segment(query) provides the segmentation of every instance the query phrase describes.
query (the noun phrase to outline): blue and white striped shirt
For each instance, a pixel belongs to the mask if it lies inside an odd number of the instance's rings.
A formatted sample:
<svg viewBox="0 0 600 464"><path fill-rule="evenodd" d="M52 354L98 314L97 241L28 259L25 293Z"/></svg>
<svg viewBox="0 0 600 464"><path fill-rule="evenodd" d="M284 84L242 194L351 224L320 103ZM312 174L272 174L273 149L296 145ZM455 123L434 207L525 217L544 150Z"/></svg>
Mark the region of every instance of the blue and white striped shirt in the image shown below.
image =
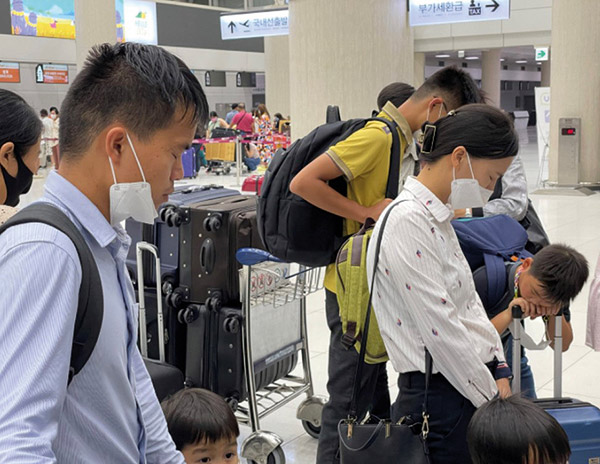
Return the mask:
<svg viewBox="0 0 600 464"><path fill-rule="evenodd" d="M35 223L14 226L0 236L0 433L0 462L23 463L117 463L121 464L184 463L182 455L176 450L136 343L137 323L137 308L134 291L125 266L130 239L121 227L112 227L92 202L73 185L53 171L48 177L42 200L57 206L69 216L83 234L96 260L102 282L104 301L104 315L98 342L88 362L67 388L73 330L81 278L81 268L75 247L65 235L50 226Z"/></svg>

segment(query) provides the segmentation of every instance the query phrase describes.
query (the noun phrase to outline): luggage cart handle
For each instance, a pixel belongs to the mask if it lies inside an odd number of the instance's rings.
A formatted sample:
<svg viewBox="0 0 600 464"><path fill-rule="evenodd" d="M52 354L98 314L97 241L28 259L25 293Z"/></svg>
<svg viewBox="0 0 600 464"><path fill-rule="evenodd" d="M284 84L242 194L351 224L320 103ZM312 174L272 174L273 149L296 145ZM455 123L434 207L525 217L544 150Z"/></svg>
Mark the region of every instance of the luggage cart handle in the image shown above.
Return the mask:
<svg viewBox="0 0 600 464"><path fill-rule="evenodd" d="M281 263L285 262L266 251L260 249L254 248L240 248L236 253L236 258L240 264L247 266L251 266L265 262L272 262Z"/></svg>
<svg viewBox="0 0 600 464"><path fill-rule="evenodd" d="M159 352L159 362L165 362L165 342L163 311L162 302L162 290L161 267L158 249L155 245L143 241L136 244L136 251L138 278L139 314L139 324L140 349L142 356L148 357L147 321L146 320L145 293L145 286L143 264L143 253L148 252L152 254L155 259L156 289L157 295L157 324Z"/></svg>

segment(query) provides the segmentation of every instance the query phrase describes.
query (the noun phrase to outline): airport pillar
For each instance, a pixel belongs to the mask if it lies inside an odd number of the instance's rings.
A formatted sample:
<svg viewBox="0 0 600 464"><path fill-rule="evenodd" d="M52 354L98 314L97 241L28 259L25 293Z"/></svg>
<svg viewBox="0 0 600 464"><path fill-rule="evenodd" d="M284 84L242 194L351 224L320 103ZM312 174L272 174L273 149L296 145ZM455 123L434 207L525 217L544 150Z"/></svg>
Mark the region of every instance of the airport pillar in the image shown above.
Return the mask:
<svg viewBox="0 0 600 464"><path fill-rule="evenodd" d="M424 83L425 79L425 70L426 60L425 53L419 52L414 53L414 76L412 85L416 88L420 87Z"/></svg>
<svg viewBox="0 0 600 464"><path fill-rule="evenodd" d="M81 70L84 64L90 48L97 44L106 43L116 43L116 21L115 2L104 0L100 1L80 0L75 0L76 49L77 71Z"/></svg>
<svg viewBox="0 0 600 464"><path fill-rule="evenodd" d="M265 74L266 104L270 112L272 118L274 113L280 112L285 118L290 115L290 61L289 40L289 36L278 36L276 37L265 37Z"/></svg>
<svg viewBox="0 0 600 464"><path fill-rule="evenodd" d="M302 137L315 127L325 122L327 105L338 105L343 119L359 117L368 117L375 108L378 93L386 84L399 81L412 83L414 79L414 51L412 31L409 26L406 0L291 0L289 8L290 24L289 44L290 56L290 98L293 138Z"/></svg>
<svg viewBox="0 0 600 464"><path fill-rule="evenodd" d="M500 61L501 55L501 49L490 49L492 50L482 52L482 90L485 92L490 104L500 107L501 103L501 65Z"/></svg>
<svg viewBox="0 0 600 464"><path fill-rule="evenodd" d="M600 16L600 2L596 0L581 0L577 2L566 2L562 0L554 0L552 8L551 93L549 177L550 183L559 182L559 169L563 172L559 158L566 155L559 153L559 118L581 118L580 143L580 154L578 166L579 184L600 184L600 158L597 151L600 146L600 64L600 29L597 23Z"/></svg>

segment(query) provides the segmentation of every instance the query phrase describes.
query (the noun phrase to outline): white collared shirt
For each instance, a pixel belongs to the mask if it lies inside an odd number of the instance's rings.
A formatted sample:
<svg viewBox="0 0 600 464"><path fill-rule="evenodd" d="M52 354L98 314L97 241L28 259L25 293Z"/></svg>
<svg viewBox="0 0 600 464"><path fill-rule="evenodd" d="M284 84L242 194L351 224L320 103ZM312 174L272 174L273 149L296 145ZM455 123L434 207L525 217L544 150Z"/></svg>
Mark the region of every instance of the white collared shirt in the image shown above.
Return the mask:
<svg viewBox="0 0 600 464"><path fill-rule="evenodd" d="M425 372L425 345L434 359L434 373L440 372L457 390L477 407L491 399L497 392L496 382L485 363L498 359L503 364L505 360L500 337L487 316L474 285L470 268L461 250L451 222L453 212L413 176L406 181L403 191L383 213L381 220L392 205L400 203L391 212L384 231L374 289L373 306L386 348L395 370L400 373L415 371ZM382 226L380 221L376 225L369 247L367 260L369 285L371 285L375 247Z"/></svg>

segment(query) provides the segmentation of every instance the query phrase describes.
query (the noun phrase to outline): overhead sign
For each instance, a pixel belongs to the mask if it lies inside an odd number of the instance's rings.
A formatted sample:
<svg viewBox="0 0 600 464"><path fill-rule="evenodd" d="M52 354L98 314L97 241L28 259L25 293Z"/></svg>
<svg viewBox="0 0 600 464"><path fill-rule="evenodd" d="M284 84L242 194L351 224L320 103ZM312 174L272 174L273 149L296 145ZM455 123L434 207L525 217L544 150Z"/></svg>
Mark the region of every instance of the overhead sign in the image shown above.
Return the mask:
<svg viewBox="0 0 600 464"><path fill-rule="evenodd" d="M222 40L284 35L289 35L288 9L283 10L270 10L247 13L231 14L223 14L220 18L221 34Z"/></svg>
<svg viewBox="0 0 600 464"><path fill-rule="evenodd" d="M409 18L411 26L416 26L479 21L494 20L502 20L509 19L510 15L510 0L459 0L451 1L415 0L409 0Z"/></svg>
<svg viewBox="0 0 600 464"><path fill-rule="evenodd" d="M124 34L126 42L136 42L146 44L157 45L157 24L156 3L152 1L130 0L125 0L124 5Z"/></svg>
<svg viewBox="0 0 600 464"><path fill-rule="evenodd" d="M20 68L19 63L7 62L0 62L0 82L7 83L20 83Z"/></svg>
<svg viewBox="0 0 600 464"><path fill-rule="evenodd" d="M69 84L68 65L42 64L38 64L36 67L36 83L55 84Z"/></svg>
<svg viewBox="0 0 600 464"><path fill-rule="evenodd" d="M539 48L536 48L536 61L548 61L549 57L549 47L543 47Z"/></svg>

